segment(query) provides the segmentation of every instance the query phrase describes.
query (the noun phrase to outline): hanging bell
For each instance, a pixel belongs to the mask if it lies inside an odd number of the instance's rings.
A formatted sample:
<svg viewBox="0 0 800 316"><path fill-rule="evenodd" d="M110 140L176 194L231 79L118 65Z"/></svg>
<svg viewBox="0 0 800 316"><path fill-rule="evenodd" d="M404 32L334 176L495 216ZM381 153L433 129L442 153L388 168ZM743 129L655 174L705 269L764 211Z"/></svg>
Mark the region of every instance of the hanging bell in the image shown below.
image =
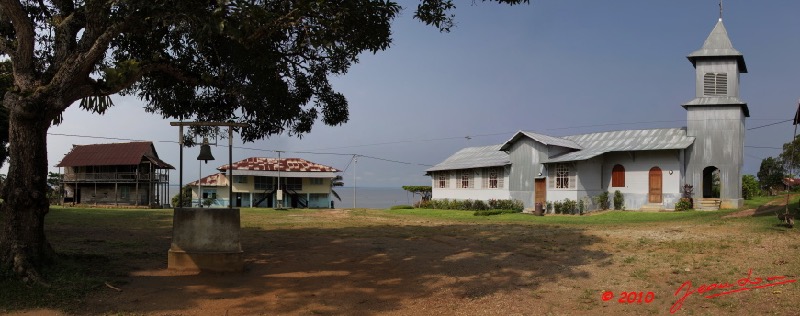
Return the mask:
<svg viewBox="0 0 800 316"><path fill-rule="evenodd" d="M209 160L215 160L211 152L209 143L208 142L208 138L204 138L203 143L200 148L200 152L196 160L200 160L205 161L206 165Z"/></svg>

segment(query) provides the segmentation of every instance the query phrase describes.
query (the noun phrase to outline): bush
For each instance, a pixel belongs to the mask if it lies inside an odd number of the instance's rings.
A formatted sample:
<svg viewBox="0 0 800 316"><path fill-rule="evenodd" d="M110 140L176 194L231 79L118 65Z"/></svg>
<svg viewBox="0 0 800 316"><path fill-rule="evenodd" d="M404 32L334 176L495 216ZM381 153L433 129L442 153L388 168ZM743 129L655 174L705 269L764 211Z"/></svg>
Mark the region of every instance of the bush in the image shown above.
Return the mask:
<svg viewBox="0 0 800 316"><path fill-rule="evenodd" d="M395 205L390 208L391 210L406 209L414 209L414 207L410 205Z"/></svg>
<svg viewBox="0 0 800 316"><path fill-rule="evenodd" d="M692 208L692 204L690 199L688 198L681 198L675 205L674 207L675 211L686 211Z"/></svg>
<svg viewBox="0 0 800 316"><path fill-rule="evenodd" d="M518 213L517 211L511 210L481 210L483 211L478 211L474 212L473 216L489 216L494 215L507 214Z"/></svg>
<svg viewBox="0 0 800 316"><path fill-rule="evenodd" d="M578 204L577 206L577 201L573 200L571 200L567 198L562 205L564 209L564 214L574 214L577 212Z"/></svg>
<svg viewBox="0 0 800 316"><path fill-rule="evenodd" d="M594 201L601 210L607 210L609 205L609 192L605 191L598 195L593 198Z"/></svg>
<svg viewBox="0 0 800 316"><path fill-rule="evenodd" d="M756 180L755 176L751 175L742 175L742 197L748 200L760 195L760 190L758 180Z"/></svg>
<svg viewBox="0 0 800 316"><path fill-rule="evenodd" d="M506 210L516 212L521 212L524 208L524 204L518 200L496 200L492 199L487 202L480 200L454 200L443 199L439 200L433 200L423 201L416 204L417 208L439 209L460 210L474 211L495 210Z"/></svg>
<svg viewBox="0 0 800 316"><path fill-rule="evenodd" d="M624 197L622 193L618 190L617 189L614 193L613 200L614 210L619 210L623 209L624 203Z"/></svg>

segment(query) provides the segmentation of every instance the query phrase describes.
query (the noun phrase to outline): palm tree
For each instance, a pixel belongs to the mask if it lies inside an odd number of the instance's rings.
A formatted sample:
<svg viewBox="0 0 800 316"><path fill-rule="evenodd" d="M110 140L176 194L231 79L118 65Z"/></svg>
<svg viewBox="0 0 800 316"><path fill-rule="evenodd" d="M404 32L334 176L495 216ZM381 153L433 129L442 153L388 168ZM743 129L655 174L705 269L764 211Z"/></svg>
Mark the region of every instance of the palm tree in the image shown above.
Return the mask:
<svg viewBox="0 0 800 316"><path fill-rule="evenodd" d="M331 193L341 202L341 198L338 193L332 188L336 187L341 187L345 184L343 182L343 178L341 175L337 175L336 177L331 180Z"/></svg>

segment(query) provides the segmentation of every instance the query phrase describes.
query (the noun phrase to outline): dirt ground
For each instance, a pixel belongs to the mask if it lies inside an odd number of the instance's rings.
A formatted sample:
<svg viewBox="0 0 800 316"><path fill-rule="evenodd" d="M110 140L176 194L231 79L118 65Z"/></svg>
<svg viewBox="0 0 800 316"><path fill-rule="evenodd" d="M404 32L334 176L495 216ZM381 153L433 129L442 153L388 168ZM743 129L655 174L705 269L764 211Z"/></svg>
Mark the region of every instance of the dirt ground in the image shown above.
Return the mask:
<svg viewBox="0 0 800 316"><path fill-rule="evenodd" d="M128 280L98 291L69 313L104 315L599 315L667 315L685 291L675 294L689 280L695 290L703 284L734 283L750 274L750 279L785 276L770 282L798 279L798 234L776 227L754 231L752 222L742 218L716 219L706 222L686 221L615 225L547 225L523 223L473 223L405 216L383 216L380 211L327 210L288 215L265 226L255 224L243 227L242 241L246 256L245 273L181 275L165 270L170 234L168 226L152 231L89 230L83 237L87 248L99 240L119 238L118 242L136 243L136 252L128 254ZM705 299L704 294L690 294L675 315L748 314L800 315L798 282L792 282ZM34 310L14 315L63 315L62 311ZM72 233L68 228L50 233L65 238Z"/></svg>

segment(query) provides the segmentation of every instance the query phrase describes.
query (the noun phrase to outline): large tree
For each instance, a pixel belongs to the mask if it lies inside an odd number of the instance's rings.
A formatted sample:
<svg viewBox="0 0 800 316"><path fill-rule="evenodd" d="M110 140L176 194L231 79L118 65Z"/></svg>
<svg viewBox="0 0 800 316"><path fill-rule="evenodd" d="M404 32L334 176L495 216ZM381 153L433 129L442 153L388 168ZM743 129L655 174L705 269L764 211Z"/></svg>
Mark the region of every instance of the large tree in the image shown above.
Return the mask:
<svg viewBox="0 0 800 316"><path fill-rule="evenodd" d="M309 132L314 122L319 120L328 125L339 125L348 121L348 106L345 97L331 88L327 76L345 73L361 53L385 50L391 43L391 23L402 7L391 1L367 0L162 0L0 0L0 53L13 64L13 86L4 94L3 105L9 112L10 170L2 193L0 244L0 265L31 281L40 280L39 268L55 257L44 233L44 217L48 212L46 134L52 124L60 122L63 112L77 101L83 109L101 114L112 105L108 96L118 93L137 96L144 101L146 110L169 118L241 122L251 124L239 132L246 142L279 133L298 135ZM452 0L421 0L414 13L416 19L446 32L453 26ZM527 0L490 0L501 3L518 4Z"/></svg>
<svg viewBox="0 0 800 316"><path fill-rule="evenodd" d="M780 160L773 157L769 157L762 160L757 176L761 189L769 190L783 185L784 171L783 164Z"/></svg>
<svg viewBox="0 0 800 316"><path fill-rule="evenodd" d="M790 142L784 143L782 147L783 149L782 153L779 155L779 159L785 164L786 174L792 174L796 175L796 170L800 169L800 135L795 136L794 140Z"/></svg>

